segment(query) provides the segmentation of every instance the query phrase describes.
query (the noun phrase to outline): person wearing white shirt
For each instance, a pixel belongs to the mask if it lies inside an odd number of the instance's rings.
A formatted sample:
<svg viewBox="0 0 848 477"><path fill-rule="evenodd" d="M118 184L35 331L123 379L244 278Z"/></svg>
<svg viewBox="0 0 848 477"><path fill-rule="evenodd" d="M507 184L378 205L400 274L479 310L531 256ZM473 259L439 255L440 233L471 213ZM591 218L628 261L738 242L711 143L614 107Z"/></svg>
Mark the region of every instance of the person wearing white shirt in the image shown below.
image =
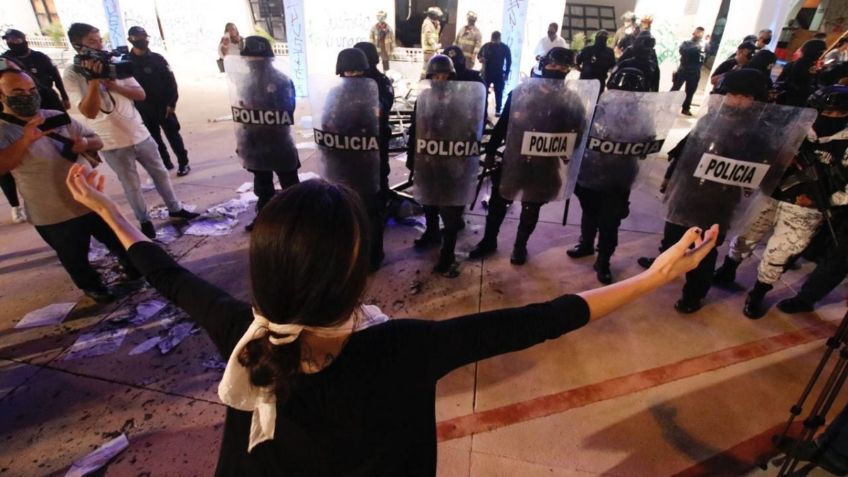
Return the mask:
<svg viewBox="0 0 848 477"><path fill-rule="evenodd" d="M535 50L535 57L537 64L533 70L534 75L541 76L541 70L539 69L538 62L546 55L548 51L555 47L569 48L568 44L565 39L558 34L559 28L557 23L550 23L547 31L547 35L539 40Z"/></svg>
<svg viewBox="0 0 848 477"><path fill-rule="evenodd" d="M103 140L103 147L100 153L105 161L116 174L144 234L151 239L157 236L141 191L140 179L136 167L136 161L146 170L169 211L171 218L192 219L200 215L185 210L175 194L167 171L158 152L158 147L143 123L133 101L144 101L146 92L132 76L122 79L105 79L100 77L105 65L98 60L83 60L81 66L70 64L63 76L72 104L81 116L82 123L92 129ZM98 29L90 25L75 22L68 30L69 41L77 51L103 51L103 42Z"/></svg>

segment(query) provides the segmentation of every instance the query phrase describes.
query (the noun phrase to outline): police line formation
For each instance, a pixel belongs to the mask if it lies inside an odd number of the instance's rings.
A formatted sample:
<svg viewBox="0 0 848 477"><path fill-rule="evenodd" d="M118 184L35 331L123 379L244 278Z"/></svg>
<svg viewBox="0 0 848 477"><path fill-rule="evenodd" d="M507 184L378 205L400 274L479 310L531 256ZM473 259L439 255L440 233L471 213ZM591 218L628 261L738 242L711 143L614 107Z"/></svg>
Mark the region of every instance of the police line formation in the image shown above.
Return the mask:
<svg viewBox="0 0 848 477"><path fill-rule="evenodd" d="M659 186L650 180L658 173L646 157L659 152L676 118L684 93L655 91L643 69L625 66L613 69L603 94L598 80L564 80L574 62L572 51L557 46L540 60L541 76L524 80L508 96L501 116L487 131L487 90L478 75L464 67L462 53L454 47L430 59L417 97L408 134L407 160L415 198L424 208L427 228L414 245L419 248L442 246L434 271L450 278L460 274L455 252L457 235L464 226L463 211L476 197L480 177L491 177L492 188L483 238L469 253L473 260L496 252L497 237L510 203L521 201L521 213L510 262L519 266L528 260L527 243L536 226L542 205L578 196L582 209L580 242L567 251L571 258L593 256L599 282L612 283L610 260L617 246L620 222L628 216L631 190ZM717 271L715 250L688 277L675 309L686 314L699 310L712 284L733 284L736 267L769 232L773 230L743 312L754 319L764 315L763 298L783 271L810 243L817 230L841 232L842 208L838 198L846 193L845 132L848 103L847 75L829 74L832 81L814 92L806 106L768 102L770 79L759 70L742 68L727 73L709 99L708 111L670 153L666 179L656 194L666 204L666 220L660 251L675 243L690 226L721 225L720 245L731 232L731 250ZM362 199L372 221L372 268L378 269L383 258L382 237L389 197L388 126L393 94L391 83L377 68L379 57L373 45L363 43L339 52L335 78L310 78L314 134L325 179L352 187ZM296 168L297 158L281 158L280 142L292 142L290 129L295 103L291 79L273 67L269 46L259 37L249 37L240 56L226 57L241 159L246 170L279 169L281 160ZM823 295L819 288L814 296L800 296L780 303L788 312L807 310ZM835 254L839 237L821 237ZM641 256L638 263L649 268L652 258ZM797 216L814 216L798 228Z"/></svg>

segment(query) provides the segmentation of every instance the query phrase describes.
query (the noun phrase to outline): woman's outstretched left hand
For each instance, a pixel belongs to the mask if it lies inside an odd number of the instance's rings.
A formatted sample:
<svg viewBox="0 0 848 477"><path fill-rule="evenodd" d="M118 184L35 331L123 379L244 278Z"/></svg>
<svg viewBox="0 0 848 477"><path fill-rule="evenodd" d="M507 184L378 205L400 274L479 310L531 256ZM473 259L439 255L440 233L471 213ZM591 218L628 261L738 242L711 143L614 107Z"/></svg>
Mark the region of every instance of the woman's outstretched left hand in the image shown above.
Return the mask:
<svg viewBox="0 0 848 477"><path fill-rule="evenodd" d="M74 199L97 213L102 213L115 206L114 202L103 192L105 181L105 177L96 171L84 165L76 164L70 168L66 181L66 183Z"/></svg>

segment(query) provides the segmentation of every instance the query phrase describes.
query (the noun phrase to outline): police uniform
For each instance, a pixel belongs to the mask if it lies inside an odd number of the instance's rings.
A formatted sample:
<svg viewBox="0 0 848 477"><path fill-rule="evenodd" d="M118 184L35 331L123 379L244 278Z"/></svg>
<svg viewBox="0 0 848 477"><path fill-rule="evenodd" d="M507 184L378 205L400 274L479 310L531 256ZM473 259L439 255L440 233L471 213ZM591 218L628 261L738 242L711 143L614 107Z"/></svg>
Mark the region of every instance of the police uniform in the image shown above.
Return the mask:
<svg viewBox="0 0 848 477"><path fill-rule="evenodd" d="M189 163L188 154L180 133L180 124L175 112L167 113L167 108L175 109L178 98L178 89L175 77L168 63L163 56L148 50L139 56L132 51L123 58L132 62L134 77L145 91L146 96L144 100L134 102L146 127L157 144L160 155L167 168L174 168L160 130L163 131L177 158L180 169L184 169Z"/></svg>

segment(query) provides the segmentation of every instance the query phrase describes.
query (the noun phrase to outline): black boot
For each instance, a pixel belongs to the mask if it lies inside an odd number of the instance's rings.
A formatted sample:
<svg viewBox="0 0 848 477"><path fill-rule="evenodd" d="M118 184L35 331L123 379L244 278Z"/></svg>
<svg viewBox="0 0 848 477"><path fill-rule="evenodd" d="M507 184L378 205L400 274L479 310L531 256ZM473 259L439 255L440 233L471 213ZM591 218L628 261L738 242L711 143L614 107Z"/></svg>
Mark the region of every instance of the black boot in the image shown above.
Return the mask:
<svg viewBox="0 0 848 477"><path fill-rule="evenodd" d="M438 273L447 278L455 278L459 276L459 264L455 261L455 256L452 250L448 251L443 249L440 255L439 260L433 270L436 273Z"/></svg>
<svg viewBox="0 0 848 477"><path fill-rule="evenodd" d="M609 257L601 256L599 255L593 267L596 272L598 281L604 285L608 285L612 283L612 279L610 267L610 261Z"/></svg>
<svg viewBox="0 0 848 477"><path fill-rule="evenodd" d="M713 284L720 285L732 285L735 281L736 271L741 262L734 260L728 256L726 256L722 265L714 272L713 279Z"/></svg>
<svg viewBox="0 0 848 477"><path fill-rule="evenodd" d="M414 241L414 246L417 248L428 248L441 243L442 235L439 229L439 210L437 207L425 206L426 230L422 236Z"/></svg>
<svg viewBox="0 0 848 477"><path fill-rule="evenodd" d="M497 249L497 238L500 228L505 217L506 207L497 207L493 205L489 210L486 220L484 236L480 242L469 253L469 258L476 259L484 257L494 253Z"/></svg>
<svg viewBox="0 0 848 477"><path fill-rule="evenodd" d="M772 289L773 285L764 283L757 281L753 289L747 295L743 309L744 315L750 319L754 320L762 318L767 313L767 307L763 307L763 301L766 293Z"/></svg>
<svg viewBox="0 0 848 477"><path fill-rule="evenodd" d="M580 258L593 255L595 254L594 248L590 243L589 245L585 244L582 241L573 247L567 250L567 255L572 258Z"/></svg>
<svg viewBox="0 0 848 477"><path fill-rule="evenodd" d="M804 312L812 312L814 309L814 305L810 303L806 300L797 295L794 297L782 300L777 304L777 308L781 311L788 314L792 314Z"/></svg>
<svg viewBox="0 0 848 477"><path fill-rule="evenodd" d="M516 239L510 259L510 262L514 265L522 265L526 263L528 254L526 246L529 238L529 234L519 229Z"/></svg>
<svg viewBox="0 0 848 477"><path fill-rule="evenodd" d="M674 306L677 311L683 314L690 314L695 312L701 309L703 305L702 299L698 299L690 297L684 295L676 302Z"/></svg>

